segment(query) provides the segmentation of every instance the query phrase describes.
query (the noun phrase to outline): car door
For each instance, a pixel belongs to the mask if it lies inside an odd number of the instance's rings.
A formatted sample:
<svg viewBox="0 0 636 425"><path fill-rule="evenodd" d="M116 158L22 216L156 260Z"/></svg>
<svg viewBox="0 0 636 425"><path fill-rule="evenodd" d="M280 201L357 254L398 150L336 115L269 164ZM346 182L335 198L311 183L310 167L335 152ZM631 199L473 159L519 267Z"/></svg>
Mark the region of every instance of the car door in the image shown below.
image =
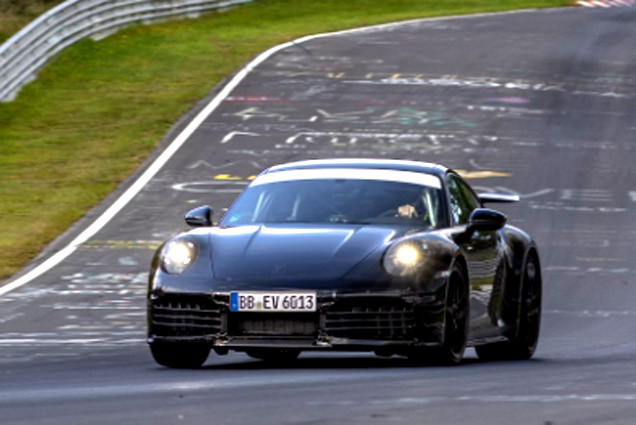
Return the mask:
<svg viewBox="0 0 636 425"><path fill-rule="evenodd" d="M471 293L470 317L472 338L488 337L501 323L501 295L505 269L501 253L499 236L497 231L474 231L469 238L459 238L467 259ZM454 174L448 174L447 181L451 222L458 235L462 235L465 231L468 224L470 215L473 210L480 207L480 202L470 187L458 176Z"/></svg>

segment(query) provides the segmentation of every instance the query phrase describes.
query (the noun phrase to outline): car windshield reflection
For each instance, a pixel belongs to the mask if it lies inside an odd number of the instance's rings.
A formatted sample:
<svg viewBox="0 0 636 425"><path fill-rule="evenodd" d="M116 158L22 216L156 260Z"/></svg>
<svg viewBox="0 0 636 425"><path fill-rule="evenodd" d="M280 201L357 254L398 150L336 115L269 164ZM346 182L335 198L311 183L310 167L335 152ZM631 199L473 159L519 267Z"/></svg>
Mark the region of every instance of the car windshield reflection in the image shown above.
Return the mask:
<svg viewBox="0 0 636 425"><path fill-rule="evenodd" d="M257 185L248 188L227 212L219 224L223 226L235 226L278 223L334 224L371 224L416 226L430 229L439 228L443 220L442 195L440 189L417 184L391 181L346 179L318 179L314 180L284 181Z"/></svg>

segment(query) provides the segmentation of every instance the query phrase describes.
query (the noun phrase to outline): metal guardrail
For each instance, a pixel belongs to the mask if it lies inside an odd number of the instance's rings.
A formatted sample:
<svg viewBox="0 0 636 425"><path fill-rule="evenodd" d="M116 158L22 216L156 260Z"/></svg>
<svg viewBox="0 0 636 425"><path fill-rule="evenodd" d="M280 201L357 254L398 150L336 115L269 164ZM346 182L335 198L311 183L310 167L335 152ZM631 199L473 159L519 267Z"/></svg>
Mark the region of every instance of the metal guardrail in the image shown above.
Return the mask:
<svg viewBox="0 0 636 425"><path fill-rule="evenodd" d="M174 17L195 17L203 12L230 7L253 1L254 0L67 0L39 17L10 38L0 46L0 101L5 102L13 100L23 85L33 80L38 72L52 57L65 48L83 38L88 37L100 38L130 24L152 22Z"/></svg>

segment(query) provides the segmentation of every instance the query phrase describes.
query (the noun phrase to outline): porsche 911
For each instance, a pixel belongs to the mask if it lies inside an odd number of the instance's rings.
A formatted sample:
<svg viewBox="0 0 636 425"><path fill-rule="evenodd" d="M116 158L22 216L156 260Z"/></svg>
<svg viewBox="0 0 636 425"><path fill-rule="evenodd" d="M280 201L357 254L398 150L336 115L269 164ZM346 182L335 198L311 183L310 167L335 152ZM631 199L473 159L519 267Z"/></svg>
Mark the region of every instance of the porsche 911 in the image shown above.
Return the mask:
<svg viewBox="0 0 636 425"><path fill-rule="evenodd" d="M271 167L256 176L215 224L212 207L203 205L187 213L184 221L193 228L166 241L155 253L151 267L147 297L147 339L155 362L171 368L197 368L205 362L211 350L222 356L231 350L269 361L291 361L304 351L369 351L381 356L403 355L416 362L452 365L461 362L466 347L474 347L480 360L529 359L536 350L540 329L542 284L539 254L533 238L518 228L507 224L507 216L485 204L516 202L519 198L508 194L476 193L458 173L441 165L402 160L334 159L296 162Z"/></svg>

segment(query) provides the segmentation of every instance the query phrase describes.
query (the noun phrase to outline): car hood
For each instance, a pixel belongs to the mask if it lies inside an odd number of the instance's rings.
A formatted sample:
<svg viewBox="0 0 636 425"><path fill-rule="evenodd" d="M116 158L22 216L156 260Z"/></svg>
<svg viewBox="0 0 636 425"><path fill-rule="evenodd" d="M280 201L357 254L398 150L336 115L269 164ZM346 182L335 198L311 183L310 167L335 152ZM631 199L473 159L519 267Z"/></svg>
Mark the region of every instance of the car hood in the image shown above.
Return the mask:
<svg viewBox="0 0 636 425"><path fill-rule="evenodd" d="M380 249L405 232L388 227L336 225L332 226L313 226L261 225L229 228L216 228L210 234L212 267L216 279L228 282L248 282L255 283L276 282L284 286L291 281L296 286L302 286L302 282L340 279L370 254Z"/></svg>

